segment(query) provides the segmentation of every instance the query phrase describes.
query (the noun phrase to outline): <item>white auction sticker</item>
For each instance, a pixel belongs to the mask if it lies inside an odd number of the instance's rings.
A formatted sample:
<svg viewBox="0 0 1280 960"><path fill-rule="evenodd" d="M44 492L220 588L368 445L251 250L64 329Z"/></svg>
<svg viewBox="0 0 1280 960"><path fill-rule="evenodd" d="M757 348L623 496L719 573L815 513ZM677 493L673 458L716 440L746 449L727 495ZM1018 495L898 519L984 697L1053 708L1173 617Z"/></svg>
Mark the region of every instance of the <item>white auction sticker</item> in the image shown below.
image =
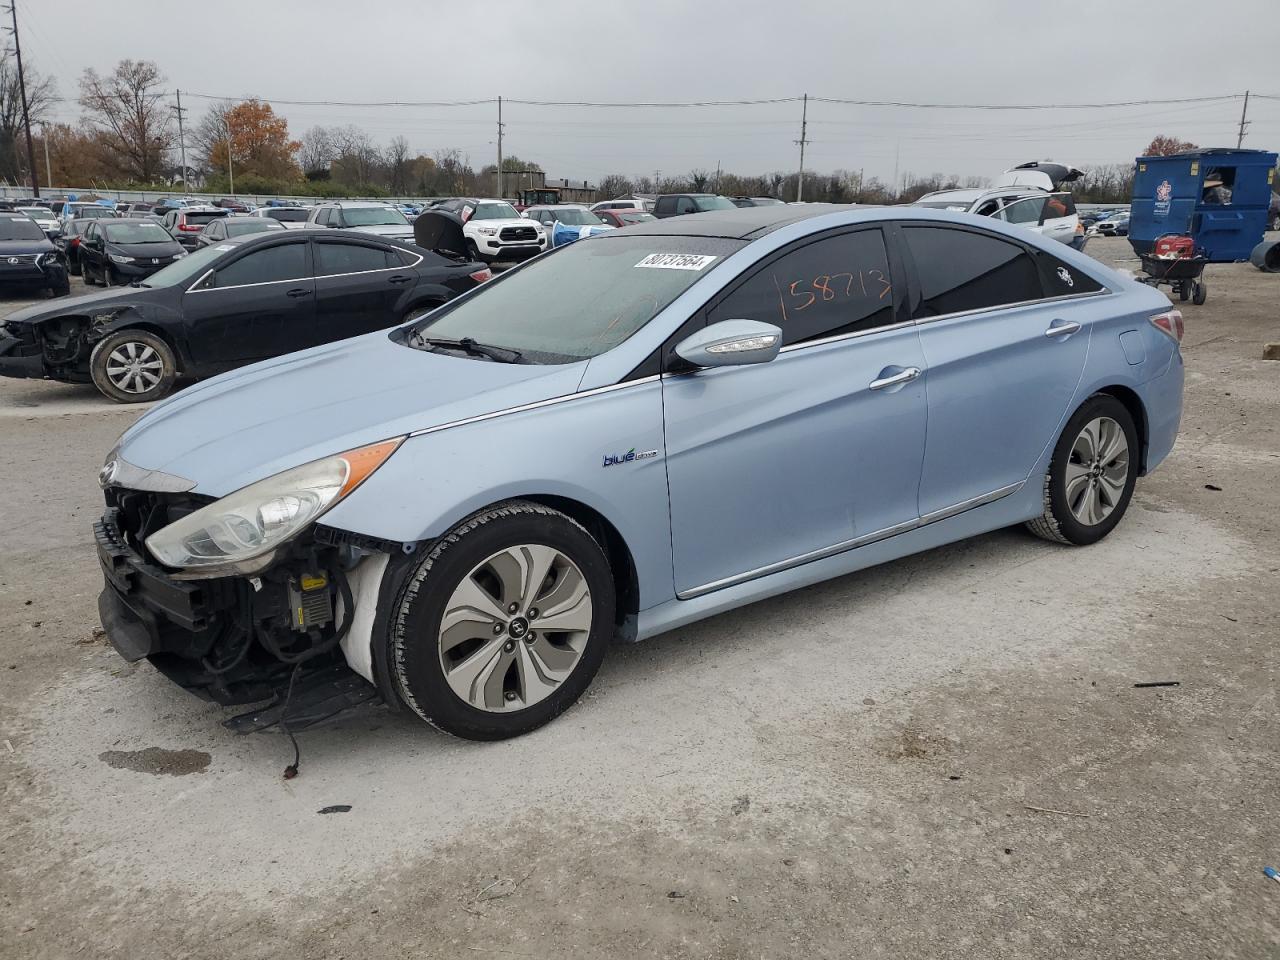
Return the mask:
<svg viewBox="0 0 1280 960"><path fill-rule="evenodd" d="M222 252L229 251L235 249L235 245L227 244L216 246L216 250Z"/></svg>
<svg viewBox="0 0 1280 960"><path fill-rule="evenodd" d="M638 268L655 268L700 271L718 258L713 255L671 254L655 253L649 255L634 266Z"/></svg>

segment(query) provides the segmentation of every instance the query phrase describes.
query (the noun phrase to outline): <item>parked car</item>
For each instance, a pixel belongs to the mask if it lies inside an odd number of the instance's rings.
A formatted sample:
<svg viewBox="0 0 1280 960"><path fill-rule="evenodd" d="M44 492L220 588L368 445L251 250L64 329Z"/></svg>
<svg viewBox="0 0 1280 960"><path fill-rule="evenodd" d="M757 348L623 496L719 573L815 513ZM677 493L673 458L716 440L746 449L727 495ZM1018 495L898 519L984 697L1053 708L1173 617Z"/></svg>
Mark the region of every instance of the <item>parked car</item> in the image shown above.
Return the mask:
<svg viewBox="0 0 1280 960"><path fill-rule="evenodd" d="M657 196L652 213L658 218L663 218L680 215L725 209L734 209L735 205L727 198L710 194L667 194Z"/></svg>
<svg viewBox="0 0 1280 960"><path fill-rule="evenodd" d="M1096 222L1093 229L1097 234L1112 236L1127 236L1130 222L1130 215L1128 211L1121 211Z"/></svg>
<svg viewBox="0 0 1280 960"><path fill-rule="evenodd" d="M222 209L226 209L234 213L247 213L256 208L244 201L238 199L225 197L214 201L211 205Z"/></svg>
<svg viewBox="0 0 1280 960"><path fill-rule="evenodd" d="M10 313L0 340L0 375L94 383L105 396L122 403L156 400L170 393L179 377L200 378L281 354L392 326L469 290L490 276L481 264L449 258L409 244L345 230L328 234L275 230L232 238L189 255L147 277L137 286L101 292Z"/></svg>
<svg viewBox="0 0 1280 960"><path fill-rule="evenodd" d="M413 240L413 228L401 212L389 203L362 201L335 201L318 204L309 211L308 225L316 227L354 229L374 235L404 240Z"/></svg>
<svg viewBox="0 0 1280 960"><path fill-rule="evenodd" d="M310 208L299 206L268 205L259 208L250 215L257 218L267 218L277 221L287 228L293 229L307 227L310 212Z"/></svg>
<svg viewBox="0 0 1280 960"><path fill-rule="evenodd" d="M587 689L613 639L639 640L792 589L1016 523L1060 544L1094 544L1121 522L1138 478L1158 466L1175 442L1182 404L1181 318L1163 295L1065 246L1009 225L924 209L804 205L722 210L638 225L553 251L415 322L226 375L149 412L123 434L100 473L108 508L94 530L106 582L99 604L106 635L126 660L148 659L184 687L223 703L265 701L319 671L348 671L345 682L458 736L487 741L525 733L555 718Z"/></svg>
<svg viewBox="0 0 1280 960"><path fill-rule="evenodd" d="M100 282L105 286L115 286L142 280L186 255L185 249L163 226L132 218L90 219L79 246L79 257L85 284L90 285Z"/></svg>
<svg viewBox="0 0 1280 960"><path fill-rule="evenodd" d="M26 214L15 212L0 214L0 284L6 287L16 286L48 289L55 298L69 293L69 282L64 260L44 230Z"/></svg>
<svg viewBox="0 0 1280 960"><path fill-rule="evenodd" d="M620 228L640 223L649 222L657 219L651 214L643 210L629 209L612 209L595 211L596 215L609 225Z"/></svg>
<svg viewBox="0 0 1280 960"><path fill-rule="evenodd" d="M1011 223L1081 249L1084 243L1084 229L1076 212L1074 198L1070 192L1050 192L1035 186L1010 185L1003 187L938 191L924 195L913 206L972 213L979 216L988 216Z"/></svg>
<svg viewBox="0 0 1280 960"><path fill-rule="evenodd" d="M67 270L71 276L81 276L80 251L79 247L85 231L97 218L67 220L62 223L60 231L53 239L54 244L61 254Z"/></svg>
<svg viewBox="0 0 1280 960"><path fill-rule="evenodd" d="M284 225L276 220L246 216L240 217L232 217L215 219L206 225L197 238L199 246L206 246L224 241L229 237L238 237L261 232L286 230Z"/></svg>
<svg viewBox="0 0 1280 960"><path fill-rule="evenodd" d="M56 235L60 228L57 218L48 208L41 206L25 206L16 208L15 212L24 214L32 219L50 237Z"/></svg>
<svg viewBox="0 0 1280 960"><path fill-rule="evenodd" d="M741 207L764 206L783 204L783 201L775 198L767 197L754 197L741 196L730 198L732 203L736 206Z"/></svg>
<svg viewBox="0 0 1280 960"><path fill-rule="evenodd" d="M69 219L86 219L118 216L112 208L93 202L69 202L64 204L60 216L61 221L64 225Z"/></svg>
<svg viewBox="0 0 1280 960"><path fill-rule="evenodd" d="M601 201L594 204L590 207L591 211L597 214L605 210L633 210L643 212L650 212L653 205L652 201L646 201L642 199L615 199L617 200Z"/></svg>
<svg viewBox="0 0 1280 960"><path fill-rule="evenodd" d="M435 204L431 209L455 214L462 222L468 251L471 257L488 263L526 259L548 249L549 238L543 224L522 216L508 201L496 199L464 198L451 198Z"/></svg>
<svg viewBox="0 0 1280 960"><path fill-rule="evenodd" d="M547 233L551 248L614 229L612 225L608 224L584 205L558 204L559 205L532 206L523 211L523 216L539 222Z"/></svg>
<svg viewBox="0 0 1280 960"><path fill-rule="evenodd" d="M178 208L171 208L164 216L164 224L171 234L191 253L201 247L199 237L206 225L215 220L231 216L231 211L222 208L189 206Z"/></svg>

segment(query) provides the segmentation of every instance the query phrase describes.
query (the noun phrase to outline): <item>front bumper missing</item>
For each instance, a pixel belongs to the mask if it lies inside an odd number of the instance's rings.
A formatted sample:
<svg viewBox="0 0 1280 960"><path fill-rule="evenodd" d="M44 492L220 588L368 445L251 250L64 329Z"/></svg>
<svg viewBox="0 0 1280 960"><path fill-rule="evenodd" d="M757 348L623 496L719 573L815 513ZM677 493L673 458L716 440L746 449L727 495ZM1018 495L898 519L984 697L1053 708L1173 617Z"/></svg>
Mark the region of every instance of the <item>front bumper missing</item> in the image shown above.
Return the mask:
<svg viewBox="0 0 1280 960"><path fill-rule="evenodd" d="M39 344L34 341L30 342L7 334L0 334L0 376L41 379L46 376L43 353Z"/></svg>

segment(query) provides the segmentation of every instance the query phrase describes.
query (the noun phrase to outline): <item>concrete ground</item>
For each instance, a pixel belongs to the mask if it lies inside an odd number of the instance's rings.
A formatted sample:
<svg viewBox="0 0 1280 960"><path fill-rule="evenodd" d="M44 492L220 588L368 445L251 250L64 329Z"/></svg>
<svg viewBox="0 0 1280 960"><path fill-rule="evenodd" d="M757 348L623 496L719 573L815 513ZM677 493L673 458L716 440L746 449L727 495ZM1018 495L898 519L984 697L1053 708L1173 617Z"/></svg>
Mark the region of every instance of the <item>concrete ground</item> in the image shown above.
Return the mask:
<svg viewBox="0 0 1280 960"><path fill-rule="evenodd" d="M407 717L368 707L301 735L301 776L280 778L293 754L282 734L235 737L218 724L225 712L189 697L146 665L126 665L95 633L99 576L89 528L102 503L94 474L115 438L141 411L102 403L91 388L0 380L0 883L0 958L202 958L603 957L1260 958L1280 954L1280 887L1261 868L1280 864L1280 706L1275 692L1280 659L1280 363L1261 361L1263 342L1280 340L1280 278L1243 265L1211 266L1209 302L1185 307L1187 390L1182 437L1169 461L1140 485L1127 518L1106 542L1084 550L1051 545L1017 530L1004 530L749 607L610 654L588 697L552 725L514 742L480 745L450 739ZM1101 258L1130 257L1125 240L1096 240L1088 250ZM1178 681L1178 687L1134 688L1141 681Z"/></svg>

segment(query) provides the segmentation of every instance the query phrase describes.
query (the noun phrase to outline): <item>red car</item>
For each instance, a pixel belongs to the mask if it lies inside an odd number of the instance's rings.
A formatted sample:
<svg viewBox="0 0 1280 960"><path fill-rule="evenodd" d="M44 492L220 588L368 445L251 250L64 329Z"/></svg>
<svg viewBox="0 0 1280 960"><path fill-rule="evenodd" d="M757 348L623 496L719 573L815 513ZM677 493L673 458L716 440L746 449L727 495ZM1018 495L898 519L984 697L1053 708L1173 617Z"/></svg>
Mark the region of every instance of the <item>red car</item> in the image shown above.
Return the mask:
<svg viewBox="0 0 1280 960"><path fill-rule="evenodd" d="M658 219L651 214L643 211L631 209L601 209L593 212L608 225L620 228L635 224L653 221Z"/></svg>

